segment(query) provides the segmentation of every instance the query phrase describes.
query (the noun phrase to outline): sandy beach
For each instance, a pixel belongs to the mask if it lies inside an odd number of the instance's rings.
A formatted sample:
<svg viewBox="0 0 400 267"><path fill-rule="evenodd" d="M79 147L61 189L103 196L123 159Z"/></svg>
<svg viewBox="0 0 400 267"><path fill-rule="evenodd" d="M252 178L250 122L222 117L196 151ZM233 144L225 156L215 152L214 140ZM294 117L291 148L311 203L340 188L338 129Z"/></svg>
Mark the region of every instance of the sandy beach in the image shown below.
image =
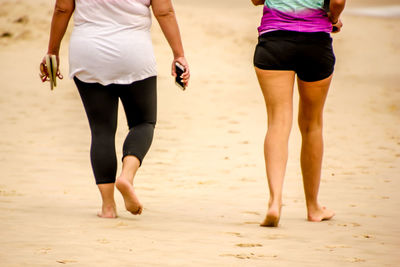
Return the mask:
<svg viewBox="0 0 400 267"><path fill-rule="evenodd" d="M378 12L362 13L355 10L376 8L376 1L350 0L343 15L344 27L341 33L333 36L337 61L335 75L326 104L324 122L325 151L319 200L337 213L333 220L320 223L307 222L299 159L301 138L297 125L293 125L285 184L283 212L279 228L263 228L258 226L265 216L268 194L263 155L263 144L267 121L264 103L252 65L252 60L262 8L253 6L250 1L212 1L174 0L187 58L191 66L192 78L190 86L185 93L176 87L170 74L171 51L155 19L152 32L158 67L158 121L153 144L135 180L136 191L145 208L141 216L134 216L125 211L122 197L116 192L119 218L115 219L100 219L96 216L100 203L100 196L94 181L89 159L90 131L81 101L73 81L65 77L53 91L38 79L38 65L47 50L48 35L54 1L0 0L0 266L279 266L398 266L400 262L400 44L400 15L385 16ZM119 159L127 128L123 111L120 107L116 145ZM61 47L61 72L68 77L68 37L73 27L72 22ZM397 0L383 0L379 7L400 6ZM295 88L295 119L297 115L298 92Z"/></svg>

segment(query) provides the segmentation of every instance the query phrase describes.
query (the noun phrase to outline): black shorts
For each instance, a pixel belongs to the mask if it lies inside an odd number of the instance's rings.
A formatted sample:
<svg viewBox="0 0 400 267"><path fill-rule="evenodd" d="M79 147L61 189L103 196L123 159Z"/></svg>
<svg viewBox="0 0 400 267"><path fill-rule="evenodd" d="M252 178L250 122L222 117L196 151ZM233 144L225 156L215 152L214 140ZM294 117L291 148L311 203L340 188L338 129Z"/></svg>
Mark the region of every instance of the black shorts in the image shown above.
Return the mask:
<svg viewBox="0 0 400 267"><path fill-rule="evenodd" d="M308 82L318 81L328 77L334 72L335 58L332 46L332 39L328 33L321 32L309 33L289 31L275 31L265 33L259 36L259 41L256 47L254 58L254 66L261 69L268 70L290 70L295 71L299 79Z"/></svg>

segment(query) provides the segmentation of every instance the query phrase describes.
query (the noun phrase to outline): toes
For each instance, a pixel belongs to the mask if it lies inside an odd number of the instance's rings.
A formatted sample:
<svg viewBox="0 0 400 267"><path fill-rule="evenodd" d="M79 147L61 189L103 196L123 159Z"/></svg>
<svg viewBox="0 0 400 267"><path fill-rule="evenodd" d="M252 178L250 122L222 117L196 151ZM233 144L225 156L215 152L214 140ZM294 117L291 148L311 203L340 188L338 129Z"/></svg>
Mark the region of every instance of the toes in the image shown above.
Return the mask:
<svg viewBox="0 0 400 267"><path fill-rule="evenodd" d="M130 212L134 215L140 215L141 214L143 209L142 205L138 205L140 206L134 211L132 211Z"/></svg>

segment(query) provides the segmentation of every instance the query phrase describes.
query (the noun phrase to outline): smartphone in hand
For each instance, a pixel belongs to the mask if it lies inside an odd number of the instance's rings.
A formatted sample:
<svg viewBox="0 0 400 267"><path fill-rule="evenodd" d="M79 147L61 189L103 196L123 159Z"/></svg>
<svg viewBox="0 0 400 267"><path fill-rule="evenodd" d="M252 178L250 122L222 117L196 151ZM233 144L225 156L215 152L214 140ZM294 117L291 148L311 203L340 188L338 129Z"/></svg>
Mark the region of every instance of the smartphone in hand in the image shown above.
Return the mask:
<svg viewBox="0 0 400 267"><path fill-rule="evenodd" d="M181 76L184 72L185 70L183 66L180 63L176 62L175 63L175 72L176 70L175 84L183 90L187 89L186 88L186 87L182 80Z"/></svg>

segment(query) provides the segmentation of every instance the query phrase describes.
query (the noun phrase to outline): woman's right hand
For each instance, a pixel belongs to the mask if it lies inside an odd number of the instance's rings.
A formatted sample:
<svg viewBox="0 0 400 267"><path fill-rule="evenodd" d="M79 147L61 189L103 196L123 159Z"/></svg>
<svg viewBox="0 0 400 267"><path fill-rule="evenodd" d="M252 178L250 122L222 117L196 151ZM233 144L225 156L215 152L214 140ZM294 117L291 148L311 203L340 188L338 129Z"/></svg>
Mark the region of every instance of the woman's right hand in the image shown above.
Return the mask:
<svg viewBox="0 0 400 267"><path fill-rule="evenodd" d="M46 56L51 54L46 54L43 58L39 66L39 70L40 70L39 76L43 83L44 82L49 81L49 72L47 68L46 61ZM63 75L60 72L59 68L60 62L59 57L60 56L56 55L57 63L57 71L56 75L59 79L63 79Z"/></svg>

